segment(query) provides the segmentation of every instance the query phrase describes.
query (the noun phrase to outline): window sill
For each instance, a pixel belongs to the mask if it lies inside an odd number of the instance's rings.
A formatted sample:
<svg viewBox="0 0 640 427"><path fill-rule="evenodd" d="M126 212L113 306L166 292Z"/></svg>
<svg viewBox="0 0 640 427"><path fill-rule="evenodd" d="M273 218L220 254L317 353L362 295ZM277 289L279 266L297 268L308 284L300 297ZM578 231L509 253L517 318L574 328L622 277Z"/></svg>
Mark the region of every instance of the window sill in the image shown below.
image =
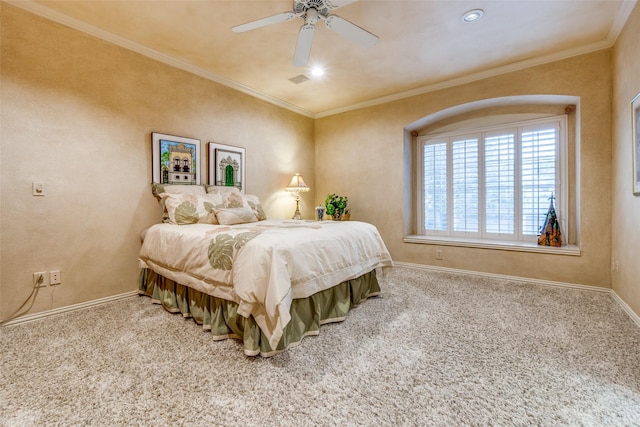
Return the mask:
<svg viewBox="0 0 640 427"><path fill-rule="evenodd" d="M449 237L441 237L418 235L408 235L403 238L403 242L408 243L463 247L527 252L575 256L581 256L581 251L579 247L574 245L563 245L562 247L540 246L533 242L523 242L493 241L455 238Z"/></svg>

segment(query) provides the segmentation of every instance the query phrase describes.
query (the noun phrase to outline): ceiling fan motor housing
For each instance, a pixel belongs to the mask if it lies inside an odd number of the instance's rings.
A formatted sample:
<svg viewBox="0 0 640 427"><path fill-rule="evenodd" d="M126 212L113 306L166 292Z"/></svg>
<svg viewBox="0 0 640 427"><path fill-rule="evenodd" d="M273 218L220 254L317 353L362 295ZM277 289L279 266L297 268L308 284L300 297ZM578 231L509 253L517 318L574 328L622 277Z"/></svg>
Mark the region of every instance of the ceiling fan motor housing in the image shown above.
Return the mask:
<svg viewBox="0 0 640 427"><path fill-rule="evenodd" d="M294 0L294 12L297 14L306 13L307 10L312 8L316 10L319 15L326 16L328 15L329 11L335 9L336 7L332 5L329 1L325 0Z"/></svg>

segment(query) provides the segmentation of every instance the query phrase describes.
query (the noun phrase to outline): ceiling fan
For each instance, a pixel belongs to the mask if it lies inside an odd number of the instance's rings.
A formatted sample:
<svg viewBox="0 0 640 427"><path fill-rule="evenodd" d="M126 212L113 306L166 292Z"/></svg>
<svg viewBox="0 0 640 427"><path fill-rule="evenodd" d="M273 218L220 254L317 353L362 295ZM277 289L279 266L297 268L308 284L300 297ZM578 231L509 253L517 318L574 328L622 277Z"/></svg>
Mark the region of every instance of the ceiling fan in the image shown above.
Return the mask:
<svg viewBox="0 0 640 427"><path fill-rule="evenodd" d="M371 47L377 42L378 37L362 28L339 16L329 14L329 12L354 2L358 0L294 0L292 11L278 14L233 27L232 32L239 33L283 22L292 20L298 17L303 18L305 22L299 31L293 62L294 66L306 66L308 62L316 23L322 19L326 26L342 36L366 47Z"/></svg>

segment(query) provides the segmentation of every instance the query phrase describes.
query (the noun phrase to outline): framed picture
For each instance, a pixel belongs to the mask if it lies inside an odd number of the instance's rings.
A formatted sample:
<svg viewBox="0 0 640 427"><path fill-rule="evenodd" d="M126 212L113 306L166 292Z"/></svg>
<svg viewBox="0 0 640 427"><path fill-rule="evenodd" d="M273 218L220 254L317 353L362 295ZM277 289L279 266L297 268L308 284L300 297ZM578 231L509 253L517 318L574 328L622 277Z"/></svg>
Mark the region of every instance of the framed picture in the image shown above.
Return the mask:
<svg viewBox="0 0 640 427"><path fill-rule="evenodd" d="M210 142L208 156L209 173L208 182L209 185L225 186L234 186L244 193L245 189L245 148L232 146Z"/></svg>
<svg viewBox="0 0 640 427"><path fill-rule="evenodd" d="M152 132L152 147L153 161L152 166L154 183L193 185L200 184L200 140L189 138Z"/></svg>
<svg viewBox="0 0 640 427"><path fill-rule="evenodd" d="M633 165L632 163L633 179L633 194L640 195L640 121L640 93L633 98L631 103L632 123L632 157Z"/></svg>

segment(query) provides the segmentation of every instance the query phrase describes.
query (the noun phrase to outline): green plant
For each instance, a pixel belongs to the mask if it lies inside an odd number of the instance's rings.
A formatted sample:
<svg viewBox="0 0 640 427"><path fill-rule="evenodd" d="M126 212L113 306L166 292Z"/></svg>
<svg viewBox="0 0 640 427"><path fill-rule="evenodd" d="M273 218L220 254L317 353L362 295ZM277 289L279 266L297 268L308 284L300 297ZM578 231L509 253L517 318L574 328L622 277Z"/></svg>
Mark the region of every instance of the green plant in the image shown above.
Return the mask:
<svg viewBox="0 0 640 427"><path fill-rule="evenodd" d="M339 196L335 194L330 194L326 197L325 202L326 212L328 216L333 216L337 214L342 215L345 211L347 209L348 197L344 196Z"/></svg>

